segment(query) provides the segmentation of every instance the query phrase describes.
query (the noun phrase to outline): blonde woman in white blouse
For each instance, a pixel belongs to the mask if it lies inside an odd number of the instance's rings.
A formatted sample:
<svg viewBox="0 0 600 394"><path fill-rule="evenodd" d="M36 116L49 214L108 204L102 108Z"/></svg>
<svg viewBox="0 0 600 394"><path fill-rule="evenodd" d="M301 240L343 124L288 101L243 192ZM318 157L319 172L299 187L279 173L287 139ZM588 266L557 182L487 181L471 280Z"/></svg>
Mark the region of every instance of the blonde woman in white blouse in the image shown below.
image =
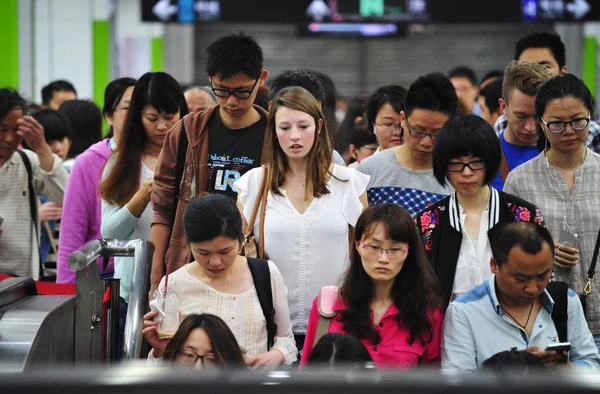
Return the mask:
<svg viewBox="0 0 600 394"><path fill-rule="evenodd" d="M206 195L190 202L184 214L184 228L195 261L186 265L170 274L168 278L168 292L175 291L180 301L180 313L182 317L194 313L207 313L216 315L225 321L235 336L245 354L247 364L252 367L274 367L282 364L290 365L297 360L297 350L293 336L287 299L287 292L280 273L274 263L268 262L275 314L274 319L277 329L273 346L268 350L267 323L261 307L247 258L239 255L242 244L242 220L233 200L223 195ZM154 311L145 315L143 334L153 348L148 358L161 358L169 341L158 339L158 322L153 321L158 312ZM164 277L157 290L162 293L165 285Z"/></svg>
<svg viewBox="0 0 600 394"><path fill-rule="evenodd" d="M369 177L354 170L333 164L328 132L318 101L307 91L299 86L282 89L273 100L269 116L263 151L268 169L267 180L268 193L266 201L264 225L264 246L266 256L276 263L288 288L290 309L293 329L298 346L302 347L312 301L321 287L339 284L349 264L349 235L359 216L368 205L365 191ZM238 194L238 206L245 221L249 220L258 196L264 169L254 168L234 183ZM254 226L254 236L259 236L260 221L257 216Z"/></svg>

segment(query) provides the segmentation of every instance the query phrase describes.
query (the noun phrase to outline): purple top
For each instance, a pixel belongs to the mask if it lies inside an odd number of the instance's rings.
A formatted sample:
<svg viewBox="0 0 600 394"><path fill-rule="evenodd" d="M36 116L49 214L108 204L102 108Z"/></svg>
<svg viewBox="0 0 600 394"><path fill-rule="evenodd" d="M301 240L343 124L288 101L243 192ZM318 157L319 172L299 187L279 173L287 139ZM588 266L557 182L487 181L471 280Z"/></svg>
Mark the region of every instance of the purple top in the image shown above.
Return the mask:
<svg viewBox="0 0 600 394"><path fill-rule="evenodd" d="M70 173L64 197L59 242L57 269L57 283L75 283L75 272L71 270L68 264L68 256L89 241L102 238L100 230L101 224L101 209L100 186L103 167L112 152L109 146L109 139L105 139L93 145L83 153L77 157ZM99 262L101 272L113 271L112 257L108 266L102 269L102 258Z"/></svg>

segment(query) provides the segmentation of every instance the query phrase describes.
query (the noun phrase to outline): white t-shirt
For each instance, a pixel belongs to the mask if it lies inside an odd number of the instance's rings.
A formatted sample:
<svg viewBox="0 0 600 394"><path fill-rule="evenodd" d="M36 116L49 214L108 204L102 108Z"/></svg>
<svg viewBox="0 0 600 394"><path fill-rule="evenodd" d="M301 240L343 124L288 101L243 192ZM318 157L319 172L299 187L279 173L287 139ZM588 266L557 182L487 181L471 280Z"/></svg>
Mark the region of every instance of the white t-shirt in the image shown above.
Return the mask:
<svg viewBox="0 0 600 394"><path fill-rule="evenodd" d="M264 231L265 237L265 253L270 260L274 261L281 273L287 287L291 318L294 334L305 334L312 301L322 286L339 285L349 264L348 225L354 226L364 207L359 198L365 191L370 177L355 170L334 164L333 175L328 183L330 193L314 200L304 214L299 214L282 190L283 196L268 194L266 207ZM243 192L237 196L244 207L244 218L249 219L258 194L263 173L262 168L255 168L243 175L234 185ZM259 228L258 216L253 229L258 242Z"/></svg>

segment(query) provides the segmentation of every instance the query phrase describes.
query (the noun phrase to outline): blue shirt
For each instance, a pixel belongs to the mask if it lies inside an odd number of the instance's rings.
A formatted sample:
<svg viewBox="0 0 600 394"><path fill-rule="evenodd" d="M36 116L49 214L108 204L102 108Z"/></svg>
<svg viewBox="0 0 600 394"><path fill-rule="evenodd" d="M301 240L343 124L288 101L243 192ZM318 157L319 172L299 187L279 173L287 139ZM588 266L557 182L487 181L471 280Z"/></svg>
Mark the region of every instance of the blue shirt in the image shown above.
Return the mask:
<svg viewBox="0 0 600 394"><path fill-rule="evenodd" d="M489 279L459 297L450 304L445 316L441 346L442 352L442 368L464 372L475 372L485 360L500 352L516 348L522 350L535 346L545 349L548 345L559 342L557 331L551 316L554 305L553 300L546 290L542 293L542 307L535 320L531 335L529 335L506 315L500 305L495 292L495 275L492 275ZM600 371L600 357L592 335L587 325L580 302L576 294L569 288L568 295L568 321L567 325L568 341L572 344L568 359L576 365L589 368L593 371Z"/></svg>
<svg viewBox="0 0 600 394"><path fill-rule="evenodd" d="M506 158L509 169L511 171L518 166L530 160L535 157L540 153L536 146L520 146L507 142L504 137L504 131L499 136L503 151ZM504 183L501 178L500 172L498 172L492 182L492 186L498 190L503 190Z"/></svg>

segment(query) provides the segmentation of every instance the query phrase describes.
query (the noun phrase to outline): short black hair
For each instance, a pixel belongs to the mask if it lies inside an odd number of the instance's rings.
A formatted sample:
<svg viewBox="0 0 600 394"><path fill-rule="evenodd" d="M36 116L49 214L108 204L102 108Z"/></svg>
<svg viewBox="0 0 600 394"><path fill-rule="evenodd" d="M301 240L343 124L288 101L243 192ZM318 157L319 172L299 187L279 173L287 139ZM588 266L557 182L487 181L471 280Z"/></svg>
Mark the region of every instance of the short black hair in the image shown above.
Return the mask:
<svg viewBox="0 0 600 394"><path fill-rule="evenodd" d="M31 116L37 120L44 129L44 135L46 142L50 143L52 141L61 141L65 138L72 138L68 119L61 113L55 110L48 108L37 111Z"/></svg>
<svg viewBox="0 0 600 394"><path fill-rule="evenodd" d="M477 80L475 71L471 68L467 66L457 66L449 71L448 76L450 78L466 78L470 81L473 86L477 86Z"/></svg>
<svg viewBox="0 0 600 394"><path fill-rule="evenodd" d="M377 140L375 134L361 125L362 124L355 124L350 140L350 144L354 145L357 150L364 146L371 144L377 144Z"/></svg>
<svg viewBox="0 0 600 394"><path fill-rule="evenodd" d="M209 241L221 236L231 239L242 241L243 237L242 228L242 218L234 200L224 195L218 194L208 194L200 197L191 201L186 208L183 217L183 221L186 237L189 243L195 243Z"/></svg>
<svg viewBox="0 0 600 394"><path fill-rule="evenodd" d="M536 32L522 37L516 42L514 60L518 60L522 53L529 48L546 48L551 51L560 69L564 67L566 63L566 50L563 42L558 34L551 32Z"/></svg>
<svg viewBox="0 0 600 394"><path fill-rule="evenodd" d="M454 87L448 77L440 72L434 72L419 77L410 87L407 94L405 106L405 114L408 118L414 109L421 109L444 113L450 116L455 115L458 102L458 98Z"/></svg>
<svg viewBox="0 0 600 394"><path fill-rule="evenodd" d="M55 91L67 91L75 93L77 96L77 92L74 87L73 84L68 81L64 80L56 80L51 82L47 85L43 87L41 91L43 105L44 104L48 106L53 97Z"/></svg>
<svg viewBox="0 0 600 394"><path fill-rule="evenodd" d="M16 90L9 88L0 88L0 120L3 120L7 116L9 112L16 109L21 109L24 113L26 110L26 101Z"/></svg>
<svg viewBox="0 0 600 394"><path fill-rule="evenodd" d="M317 366L325 364L333 365L347 365L350 363L363 363L363 367L367 363L373 361L371 356L360 340L354 336L337 333L328 333L319 339L311 351L308 361L309 366L313 365Z"/></svg>
<svg viewBox="0 0 600 394"><path fill-rule="evenodd" d="M480 90L480 96L484 97L485 104L488 109L491 113L495 111L499 108L499 100L502 96L502 90L503 78L499 76L492 81L487 84L484 88Z"/></svg>
<svg viewBox="0 0 600 394"><path fill-rule="evenodd" d="M278 92L284 88L292 86L298 86L302 87L308 91L320 102L325 103L325 92L321 81L312 73L305 70L285 70L278 74L269 84L269 93L268 97L270 101Z"/></svg>
<svg viewBox="0 0 600 394"><path fill-rule="evenodd" d="M503 78L504 75L504 71L502 70L492 70L488 72L481 78L479 85L480 86L486 81L490 79L494 79L499 77L502 78Z"/></svg>
<svg viewBox="0 0 600 394"><path fill-rule="evenodd" d="M533 255L539 253L543 248L544 243L548 244L554 259L554 242L550 233L544 226L536 224L532 222L518 221L520 222L510 222L501 226L497 231L491 241L491 247L493 256L498 266L505 264L512 249L517 247L527 254ZM532 212L531 215L537 214Z"/></svg>
<svg viewBox="0 0 600 394"><path fill-rule="evenodd" d="M221 79L226 80L231 78L238 74L244 74L251 78L255 79L259 78L263 69L263 53L261 48L255 40L249 35L241 32L236 34L232 34L219 38L208 46L207 51L208 59L207 57L206 71L209 77L220 76Z"/></svg>
<svg viewBox="0 0 600 394"><path fill-rule="evenodd" d="M366 106L366 119L368 128L372 133L374 130L374 124L379 111L386 103L391 105L394 110L399 113L405 109L407 94L407 90L402 86L391 84L387 84L376 89L368 99Z"/></svg>
<svg viewBox="0 0 600 394"><path fill-rule="evenodd" d="M98 142L102 139L102 114L100 109L96 104L91 101L85 100L71 100L63 103L57 111L64 115L68 121L72 134L72 143L67 157L75 157L82 153L92 145Z"/></svg>
<svg viewBox="0 0 600 394"><path fill-rule="evenodd" d="M486 168L485 183L491 183L499 169L502 156L500 142L494 130L490 124L479 116L468 114L452 116L442 127L435 142L433 153L433 172L438 182L444 187L447 182L447 169L449 160L470 155L481 158L485 162Z"/></svg>

